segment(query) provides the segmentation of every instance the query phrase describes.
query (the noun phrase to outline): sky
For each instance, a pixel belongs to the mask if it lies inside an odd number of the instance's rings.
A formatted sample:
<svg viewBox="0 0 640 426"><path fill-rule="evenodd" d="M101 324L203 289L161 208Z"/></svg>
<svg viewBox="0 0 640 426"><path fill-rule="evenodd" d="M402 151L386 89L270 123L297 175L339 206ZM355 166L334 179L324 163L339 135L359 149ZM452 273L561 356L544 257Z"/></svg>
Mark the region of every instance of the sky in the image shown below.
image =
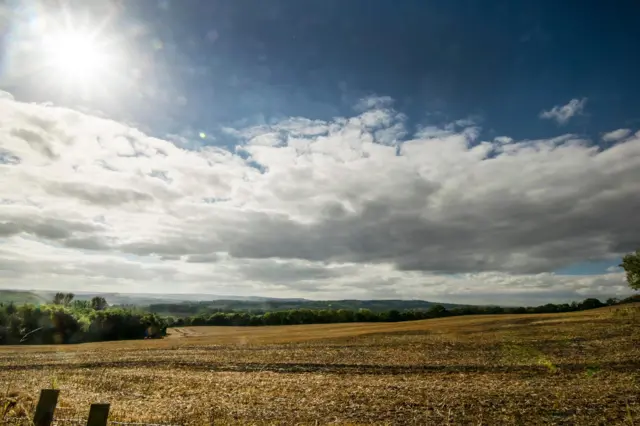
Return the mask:
<svg viewBox="0 0 640 426"><path fill-rule="evenodd" d="M531 305L631 295L618 264L622 255L640 247L640 106L638 2L632 1L500 1L276 0L265 2L242 0L136 1L6 0L0 3L0 288L289 297L316 299L422 299L445 302Z"/></svg>

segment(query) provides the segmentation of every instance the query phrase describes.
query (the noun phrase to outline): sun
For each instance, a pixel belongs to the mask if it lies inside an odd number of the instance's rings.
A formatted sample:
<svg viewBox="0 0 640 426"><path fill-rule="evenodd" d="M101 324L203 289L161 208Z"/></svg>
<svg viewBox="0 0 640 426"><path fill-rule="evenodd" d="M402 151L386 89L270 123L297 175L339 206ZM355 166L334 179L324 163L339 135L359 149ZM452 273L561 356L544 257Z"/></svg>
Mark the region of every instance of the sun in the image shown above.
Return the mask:
<svg viewBox="0 0 640 426"><path fill-rule="evenodd" d="M42 73L43 83L62 92L67 96L87 98L98 96L112 97L126 76L128 42L117 29L116 19L120 11L105 2L106 6L95 10L72 8L66 0L61 0L62 8L42 8L33 26L33 35L37 41L33 52L38 52L36 56L32 54L31 59L33 66Z"/></svg>
<svg viewBox="0 0 640 426"><path fill-rule="evenodd" d="M67 30L46 37L44 41L44 54L47 67L60 79L69 84L82 86L86 89L93 85L97 85L104 77L110 65L110 58L104 45L96 41L92 34L78 31Z"/></svg>
<svg viewBox="0 0 640 426"><path fill-rule="evenodd" d="M76 32L70 31L49 37L45 42L45 47L50 65L56 70L75 78L86 78L98 72L106 63L106 57L104 53L100 51L100 47L94 42L90 36Z"/></svg>
<svg viewBox="0 0 640 426"><path fill-rule="evenodd" d="M135 88L140 79L139 68L144 65L136 54L140 45L136 37L139 32L132 31L128 19L120 19L123 8L114 0L94 1L56 0L52 1L22 1L29 4L22 12L11 16L9 37L0 37L0 74L16 84L25 84L45 91L56 99L74 102L90 101L113 102L131 88ZM0 21L0 35L4 27Z"/></svg>

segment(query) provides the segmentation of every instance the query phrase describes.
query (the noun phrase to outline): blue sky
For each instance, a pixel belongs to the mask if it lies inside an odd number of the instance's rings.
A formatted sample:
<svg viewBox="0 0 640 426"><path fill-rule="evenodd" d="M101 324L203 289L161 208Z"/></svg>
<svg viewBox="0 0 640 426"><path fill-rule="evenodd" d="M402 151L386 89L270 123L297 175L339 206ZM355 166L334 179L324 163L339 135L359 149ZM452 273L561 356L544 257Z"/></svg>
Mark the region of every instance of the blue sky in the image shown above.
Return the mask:
<svg viewBox="0 0 640 426"><path fill-rule="evenodd" d="M390 96L414 124L440 120L445 123L468 115L482 118L485 131L530 138L547 137L557 131L553 123L530 120L542 110L575 98L589 98L589 114L571 122L568 131L595 134L616 126L640 124L639 87L635 74L637 45L640 33L634 20L640 6L634 1L623 1L607 6L595 1L541 2L407 1L396 3L383 0L325 1L274 1L258 6L251 1L220 1L194 0L186 4L172 0L128 3L114 27L125 32L142 23L147 33L125 43L133 45L142 56L151 55L155 62L150 82L168 97L163 110L171 122L152 122L157 109L111 102L108 113L142 121L153 129L174 131L186 126L210 128L243 120L252 124L292 116L326 119L351 113L356 101L371 94ZM55 95L26 85L14 89L14 95L37 101L52 100ZM174 103L176 97L187 98L187 106ZM103 111L106 105L94 101ZM163 48L153 47L158 40Z"/></svg>
<svg viewBox="0 0 640 426"><path fill-rule="evenodd" d="M202 238L210 242L228 238L234 242L202 247L192 241L177 242L155 229L137 238L125 238L130 212L124 201L101 205L108 228L97 235L65 234L64 251L79 265L103 255L133 270L161 269L136 281L147 292L153 281L163 289L179 276L185 292L243 292L269 295L439 298L448 300L485 301L497 293L485 283L495 279L474 275L461 283L459 274L500 274L500 284L514 294L506 302L539 301L625 293L619 273L610 268L640 240L636 224L624 233L614 221L628 217L618 206L633 193L634 163L617 167L615 156L636 162L640 113L640 84L637 77L640 30L635 22L640 6L632 0L609 4L593 1L334 1L163 0L93 4L62 1L66 25L60 25L60 9L38 1L10 2L1 9L0 89L6 92L7 107L32 117L57 116L56 108L69 108L83 113L64 133L79 136L88 130L104 149L119 130L96 134L97 118L141 132L128 137L136 159L142 156L132 139L153 137L181 150L176 156L198 155L215 176L191 195L201 169L185 171L189 164L137 163L129 176L108 158L96 158L125 180L107 193L115 198L129 190L124 200L161 200L160 192L148 193L131 176L149 175L167 184L166 193L188 194L218 209L237 208L254 237L231 235L223 211L207 211L199 219L225 223ZM91 70L91 78L53 60L52 51L33 48L52 35L71 31L98 40L91 48L108 50L117 60ZM371 181L366 184L344 174L343 188L321 176L338 176L341 169L325 170L316 157L300 159L309 152L321 153L340 163L369 142L375 151L362 148L362 158L375 159L378 147L393 146L399 157L412 156L410 163L422 180L413 182L389 160L362 166ZM58 188L36 203L35 193L4 201L53 209L64 195L80 202L96 217L98 195L80 184L88 176L69 175L40 186ZM33 224L7 233L5 261L30 244L41 244L43 253L58 255L51 238L35 233ZM315 211L339 216L352 238L335 237L301 246L295 238L312 239L299 226L318 226L311 235L334 227ZM494 175L485 177L486 163L466 162L486 147L483 160L532 155L522 166L498 166ZM77 281L94 280L101 287L118 288L137 275L87 276L78 273ZM33 148L33 121L6 130ZM452 251L458 253L462 267L427 261L422 257ZM144 211L159 221L173 216L167 200ZM282 226L293 235L279 237L262 235L263 226ZM245 287L205 284L213 270L221 282L242 282ZM21 149L6 144L4 158L27 158ZM19 182L28 179L6 161L3 170ZM38 147L53 159L66 158L67 151ZM436 223L442 205L448 206L451 219ZM4 223L15 223L25 212L8 212ZM305 199L319 202L312 214L301 204ZM410 202L423 196L432 201L419 208ZM535 292L521 291L529 280L538 283ZM479 184L468 197L459 185ZM201 222L186 220L181 229L193 230ZM24 272L15 272L14 283L26 283ZM618 198L610 196L615 181L621 182ZM384 277L367 288L368 274ZM484 227L461 231L460 222ZM467 246L451 242L459 238L475 241ZM185 249L174 251L159 246L171 243ZM455 187L460 191L455 197L441 192ZM610 154L594 157L591 146ZM286 277L272 273L270 268L292 273ZM278 213L296 223L280 224ZM41 135L38 140L50 141L59 135ZM292 187L283 187L282 179L291 179ZM593 276L588 283L572 277ZM230 169L241 162L250 169ZM407 190L406 200L393 197ZM551 277L541 285L541 273ZM482 190L496 197L491 203ZM297 152L294 163L288 153Z"/></svg>

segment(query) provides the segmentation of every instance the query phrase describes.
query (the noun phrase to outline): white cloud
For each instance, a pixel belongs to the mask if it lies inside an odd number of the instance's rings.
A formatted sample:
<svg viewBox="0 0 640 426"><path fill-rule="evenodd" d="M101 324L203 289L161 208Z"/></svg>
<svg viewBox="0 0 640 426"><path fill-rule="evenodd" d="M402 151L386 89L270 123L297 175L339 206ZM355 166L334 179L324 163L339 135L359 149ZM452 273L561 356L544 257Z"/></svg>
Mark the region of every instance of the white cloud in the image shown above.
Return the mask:
<svg viewBox="0 0 640 426"><path fill-rule="evenodd" d="M634 249L640 237L640 224L634 220L640 207L636 188L640 177L640 136L636 135L601 153L589 142L568 134L545 140L515 140L506 136L490 141L481 141L479 128L471 121L459 121L441 128L426 125L406 140L406 118L387 103L376 103L359 115L326 121L292 118L272 125L226 130L244 143L234 151L202 146L194 150L149 136L131 126L67 109L20 103L6 97L0 101L0 272L3 287L38 287L78 289L86 285L106 290L179 291L323 298L356 297L419 297L438 300L516 303L626 294L623 277L617 273L586 277L559 276L548 272L589 259L609 258Z"/></svg>
<svg viewBox="0 0 640 426"><path fill-rule="evenodd" d="M291 259L238 259L223 255L210 259L188 260L179 258L170 260L79 250L46 244L23 237L16 237L10 246L0 248L0 278L6 288L37 288L47 290L180 293L187 292L223 295L260 295L278 297L305 297L319 299L358 298L417 298L445 302L522 305L538 305L550 301L565 302L592 297L604 298L629 296L631 292L623 282L623 274L618 271L606 274L580 277L558 275L550 273L524 275L490 272L439 275L414 271L400 271L387 264L332 264Z"/></svg>
<svg viewBox="0 0 640 426"><path fill-rule="evenodd" d="M357 103L355 107L356 111L362 112L371 109L378 109L388 107L393 104L393 99L388 96L369 96L362 99Z"/></svg>
<svg viewBox="0 0 640 426"><path fill-rule="evenodd" d="M603 134L602 136L602 140L608 142L615 142L623 139L627 137L631 134L631 130L622 128Z"/></svg>
<svg viewBox="0 0 640 426"><path fill-rule="evenodd" d="M545 119L550 119L556 121L559 125L564 125L574 116L582 114L587 101L587 97L582 99L572 99L567 105L558 105L547 111L542 111L540 114L540 118Z"/></svg>
<svg viewBox="0 0 640 426"><path fill-rule="evenodd" d="M495 137L494 140L495 141L501 144L508 144L513 142L513 138L506 136L498 136L500 137Z"/></svg>

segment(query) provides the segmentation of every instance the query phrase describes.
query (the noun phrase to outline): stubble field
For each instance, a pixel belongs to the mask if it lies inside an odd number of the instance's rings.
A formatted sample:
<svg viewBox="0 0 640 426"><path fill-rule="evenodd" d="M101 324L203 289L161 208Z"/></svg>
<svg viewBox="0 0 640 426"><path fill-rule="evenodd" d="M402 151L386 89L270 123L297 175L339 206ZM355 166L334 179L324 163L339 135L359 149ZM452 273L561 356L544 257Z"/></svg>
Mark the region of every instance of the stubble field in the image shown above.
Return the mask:
<svg viewBox="0 0 640 426"><path fill-rule="evenodd" d="M162 340L40 347L0 347L0 424L29 414L40 389L55 386L62 391L57 418L86 418L90 402L111 402L113 420L196 425L207 424L476 424L640 424L640 349L639 306L567 314L474 316L401 323L345 324L269 327L196 327L170 330L170 336Z"/></svg>

